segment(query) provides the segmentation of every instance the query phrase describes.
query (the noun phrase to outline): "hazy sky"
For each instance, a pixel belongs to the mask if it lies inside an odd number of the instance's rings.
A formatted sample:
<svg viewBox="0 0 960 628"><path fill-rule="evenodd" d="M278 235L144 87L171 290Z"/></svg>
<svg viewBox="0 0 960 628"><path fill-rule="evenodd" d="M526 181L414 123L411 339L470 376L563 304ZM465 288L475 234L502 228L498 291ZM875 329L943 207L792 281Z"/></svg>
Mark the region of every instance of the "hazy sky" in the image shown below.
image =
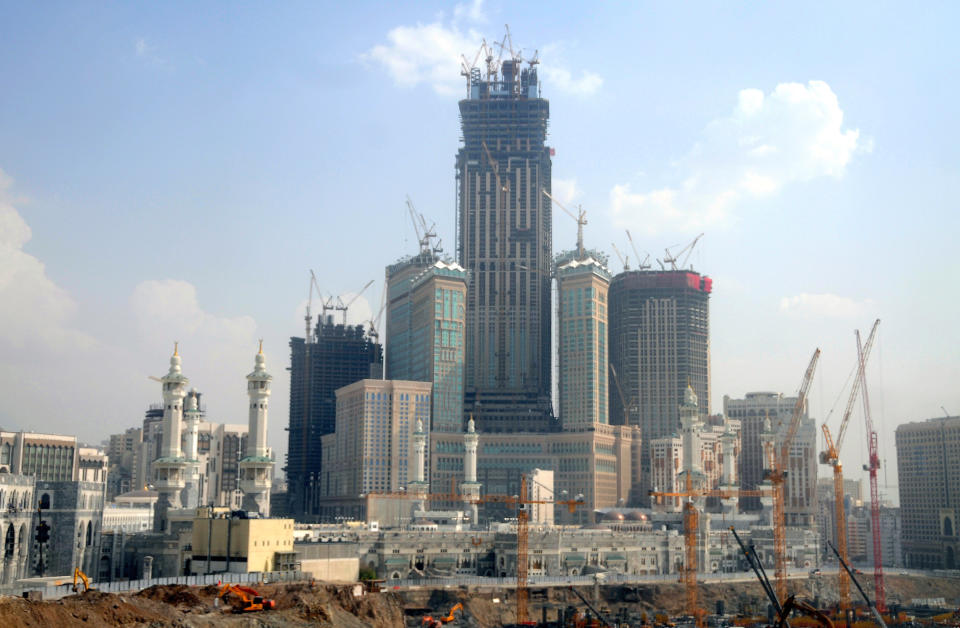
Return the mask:
<svg viewBox="0 0 960 628"><path fill-rule="evenodd" d="M459 139L460 53L472 60L482 38L499 40L509 22L515 47L539 52L542 93L551 103L549 144L555 148L553 191L587 210L586 244L612 252L610 242L631 255L624 228L654 257L705 232L690 261L715 280L711 305L712 409L722 409L722 397L757 390L795 392L814 347L824 349L810 409L836 429L842 389L855 362L854 330L883 319L870 370L871 399L891 482L895 483L894 426L960 410L958 306L958 144L956 4L810 3L753 5L726 3L490 3L467 5L436 3L2 3L0 19L0 423L4 428L73 433L90 442L141 422L145 406L160 399L159 385L146 377L165 373L174 340L180 340L184 372L205 395L211 421L246 423L245 383L260 336L275 378L269 439L281 458L286 449L288 336L302 335L310 267L326 292L346 295L377 279L349 314L358 323L379 307L384 266L416 248L404 201L407 193L453 251L455 198L454 159ZM863 416L856 414L842 456L848 471L863 462ZM555 210L555 251L574 245L575 221Z"/></svg>

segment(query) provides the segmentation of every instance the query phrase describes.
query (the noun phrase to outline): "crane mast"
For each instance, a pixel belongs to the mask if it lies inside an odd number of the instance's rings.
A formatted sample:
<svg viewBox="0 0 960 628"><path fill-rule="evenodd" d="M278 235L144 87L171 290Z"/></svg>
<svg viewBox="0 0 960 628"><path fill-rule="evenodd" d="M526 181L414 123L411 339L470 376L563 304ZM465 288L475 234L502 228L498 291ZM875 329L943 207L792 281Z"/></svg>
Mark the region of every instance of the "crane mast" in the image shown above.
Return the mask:
<svg viewBox="0 0 960 628"><path fill-rule="evenodd" d="M817 348L812 357L803 378L786 435L781 443L778 456L774 448L770 449L771 464L766 476L773 486L774 510L773 532L774 540L776 592L778 599L786 599L787 587L786 533L784 485L789 458L790 446L799 426L801 416L806 405L808 391L812 380L821 351Z"/></svg>
<svg viewBox="0 0 960 628"><path fill-rule="evenodd" d="M861 371L865 366L880 320L876 319L861 356L858 346L858 361L856 372L839 429L836 441L833 440L832 435L826 423L821 425L827 447L820 454L820 463L832 465L833 470L837 548L840 555L844 560L848 560L847 551L847 532L845 514L842 464L839 459L839 454L861 384ZM841 568L838 572L838 583L841 611L850 607L850 581L846 571Z"/></svg>
<svg viewBox="0 0 960 628"><path fill-rule="evenodd" d="M865 364L865 354L862 348L859 331L856 332L858 354L860 365L859 373L862 392L861 396L864 410L864 416L869 444L869 455L868 464L864 465L869 473L871 497L871 515L874 557L875 604L878 610L882 612L886 611L884 578L882 564L882 557L878 481L878 472L880 465L877 434L873 426L870 408L869 397L866 385ZM871 333L870 342L874 338Z"/></svg>

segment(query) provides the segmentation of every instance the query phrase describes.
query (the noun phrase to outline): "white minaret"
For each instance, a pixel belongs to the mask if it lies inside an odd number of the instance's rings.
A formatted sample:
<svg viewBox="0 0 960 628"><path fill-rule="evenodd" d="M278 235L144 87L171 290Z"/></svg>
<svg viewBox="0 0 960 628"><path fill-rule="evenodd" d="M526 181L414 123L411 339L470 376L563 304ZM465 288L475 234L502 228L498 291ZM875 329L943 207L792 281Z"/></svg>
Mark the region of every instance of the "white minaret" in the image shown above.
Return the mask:
<svg viewBox="0 0 960 628"><path fill-rule="evenodd" d="M769 412L767 412L764 419L763 428L760 438L764 454L764 467L765 471L771 469L771 464L773 460L775 443L777 435L774 430L770 421ZM757 487L763 492L760 498L762 517L765 525L773 526L773 484L765 477L761 484Z"/></svg>
<svg viewBox="0 0 960 628"><path fill-rule="evenodd" d="M167 510L181 507L181 493L185 486L185 471L187 464L181 450L181 425L183 413L182 406L186 387L189 381L181 372L181 359L178 353L178 347L175 342L175 351L171 358L169 372L161 380L164 405L164 413L162 432L161 456L153 462L154 476L154 484L159 494L155 512L154 523L155 531L164 532L169 530Z"/></svg>
<svg viewBox="0 0 960 628"><path fill-rule="evenodd" d="M727 430L719 437L723 459L721 469L721 489L725 495L721 500L722 510L729 515L736 515L738 503L738 488L736 484L736 458L735 449L737 437L727 426Z"/></svg>
<svg viewBox="0 0 960 628"><path fill-rule="evenodd" d="M471 525L477 525L478 509L478 503L481 485L477 481L477 455L479 436L476 432L474 420L472 415L468 422L464 440L465 453L464 460L464 481L461 485L461 494L465 503L469 505L471 513Z"/></svg>
<svg viewBox="0 0 960 628"><path fill-rule="evenodd" d="M183 455L187 462L185 485L183 496L183 505L187 508L197 508L200 504L200 465L198 451L198 439L200 416L198 400L198 391L194 388L187 394L184 405L184 422L185 426Z"/></svg>
<svg viewBox="0 0 960 628"><path fill-rule="evenodd" d="M242 508L249 513L257 513L262 517L269 517L273 461L269 454L267 443L267 423L268 405L272 376L265 370L265 356L262 352L262 340L255 361L255 367L253 372L247 375L249 404L248 432L245 456L239 463L240 473L240 487L244 494Z"/></svg>
<svg viewBox="0 0 960 628"><path fill-rule="evenodd" d="M407 494L414 497L413 508L413 512L424 511L426 506L426 495L428 492L428 484L425 480L425 467L427 440L427 435L423 428L423 422L419 418L416 423L416 430L413 435L414 455L413 467L414 479L408 483Z"/></svg>

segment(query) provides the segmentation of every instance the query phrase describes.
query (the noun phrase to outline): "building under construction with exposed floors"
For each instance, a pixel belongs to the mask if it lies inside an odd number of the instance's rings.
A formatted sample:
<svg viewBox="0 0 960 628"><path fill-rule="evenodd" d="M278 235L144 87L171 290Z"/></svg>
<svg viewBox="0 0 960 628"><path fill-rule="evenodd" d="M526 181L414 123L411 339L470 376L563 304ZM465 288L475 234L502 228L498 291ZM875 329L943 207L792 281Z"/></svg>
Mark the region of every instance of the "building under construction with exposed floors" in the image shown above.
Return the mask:
<svg viewBox="0 0 960 628"><path fill-rule="evenodd" d="M285 469L288 485L288 505L290 514L300 517L317 514L317 502L322 461L321 436L334 432L336 417L336 390L360 380L382 377L382 350L380 345L368 335L362 325L335 324L330 316L320 320L308 338L291 337L290 395L287 462Z"/></svg>
<svg viewBox="0 0 960 628"><path fill-rule="evenodd" d="M611 365L619 386L610 386L610 420L612 424L628 423L640 427L643 447L641 461L642 487L635 487L633 499L645 504L650 485L650 449L646 445L656 439L669 436L678 430L680 423L679 408L688 384L700 400L699 413L702 417L709 415L710 383L709 316L709 297L712 290L712 279L690 270L624 271L612 279L609 290L609 352Z"/></svg>
<svg viewBox="0 0 960 628"><path fill-rule="evenodd" d="M463 141L456 158L458 196L457 225L457 250L459 263L471 276L466 302L465 413L474 415L478 430L490 432L542 431L556 429L551 406L551 300L552 216L550 200L542 193L551 191L551 150L546 144L550 102L541 97L535 62L525 62L517 56L487 67L484 75L479 67L467 68L467 97L459 102Z"/></svg>

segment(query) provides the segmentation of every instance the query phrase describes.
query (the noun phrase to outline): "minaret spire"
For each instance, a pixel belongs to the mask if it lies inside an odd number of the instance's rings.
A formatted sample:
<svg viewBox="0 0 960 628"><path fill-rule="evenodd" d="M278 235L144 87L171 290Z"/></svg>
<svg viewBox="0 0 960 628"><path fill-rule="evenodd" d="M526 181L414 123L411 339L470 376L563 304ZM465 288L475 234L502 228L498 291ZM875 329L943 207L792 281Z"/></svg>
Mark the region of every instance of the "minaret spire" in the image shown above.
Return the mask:
<svg viewBox="0 0 960 628"><path fill-rule="evenodd" d="M174 352L170 359L169 372L161 379L164 408L162 431L161 455L153 464L155 479L155 486L159 493L154 520L155 531L166 531L168 527L167 510L182 508L181 493L185 486L185 471L187 464L181 449L181 424L183 416L183 401L189 381L182 373L181 360L178 351L178 343L175 342Z"/></svg>
<svg viewBox="0 0 960 628"><path fill-rule="evenodd" d="M247 375L249 404L247 445L244 458L240 462L240 487L244 494L242 508L250 513L256 513L263 517L269 517L269 496L272 479L273 462L267 444L267 425L268 403L271 392L270 387L272 377L266 370L262 338L255 359L255 370Z"/></svg>

